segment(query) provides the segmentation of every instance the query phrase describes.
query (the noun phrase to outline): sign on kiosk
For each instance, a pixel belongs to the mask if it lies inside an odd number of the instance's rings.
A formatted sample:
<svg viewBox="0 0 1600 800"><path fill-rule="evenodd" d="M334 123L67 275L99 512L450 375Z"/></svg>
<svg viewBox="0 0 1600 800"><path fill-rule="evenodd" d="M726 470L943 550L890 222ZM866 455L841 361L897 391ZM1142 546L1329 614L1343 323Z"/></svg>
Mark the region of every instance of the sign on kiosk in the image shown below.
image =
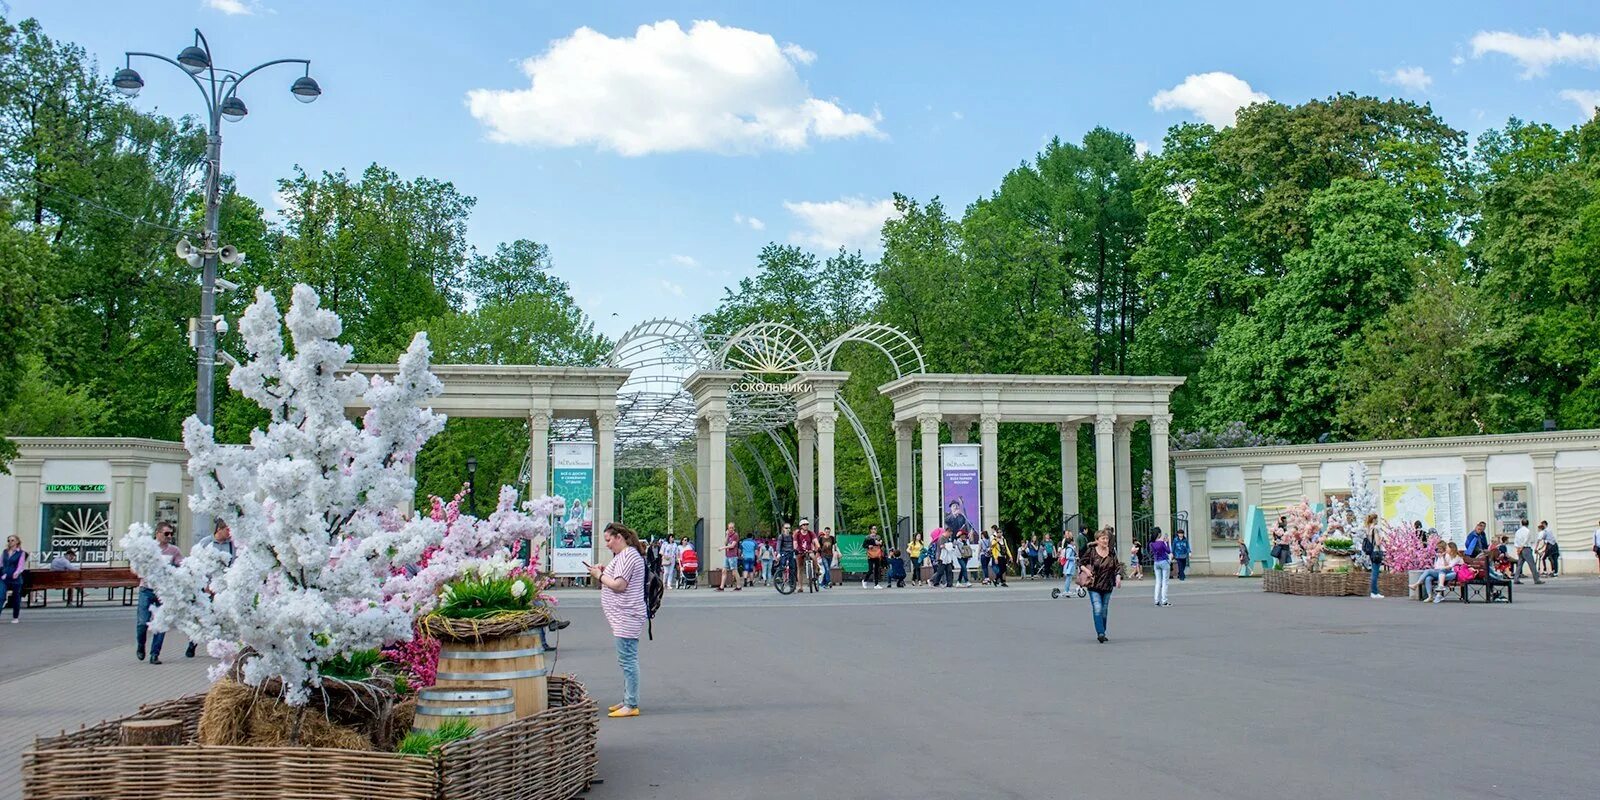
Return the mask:
<svg viewBox="0 0 1600 800"><path fill-rule="evenodd" d="M943 528L949 533L957 534L964 529L970 529L975 537L981 525L980 486L980 444L946 444L940 446L940 462L942 481L942 503L940 511Z"/></svg>
<svg viewBox="0 0 1600 800"><path fill-rule="evenodd" d="M552 495L563 498L563 511L552 521L551 540L551 572L558 576L581 576L589 574L583 563L595 561L593 542L595 519L593 505L596 450L593 442L559 442L552 445L551 455L552 475L551 481Z"/></svg>

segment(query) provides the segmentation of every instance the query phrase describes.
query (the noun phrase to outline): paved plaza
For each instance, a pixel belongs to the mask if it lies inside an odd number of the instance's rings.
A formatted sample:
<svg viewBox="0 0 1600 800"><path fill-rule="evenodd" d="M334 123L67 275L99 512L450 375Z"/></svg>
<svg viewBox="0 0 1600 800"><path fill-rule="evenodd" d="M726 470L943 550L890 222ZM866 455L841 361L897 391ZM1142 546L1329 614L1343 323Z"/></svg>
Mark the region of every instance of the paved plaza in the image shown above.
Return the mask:
<svg viewBox="0 0 1600 800"><path fill-rule="evenodd" d="M1288 597L1262 594L1257 581L1214 579L1174 583L1172 608L1151 607L1148 580L1114 594L1110 644L1095 643L1085 600L1049 600L1045 584L1019 581L1010 590L861 590L857 584L828 594L783 597L766 588L721 594L704 589L668 593L652 642L641 643L643 717L601 721L600 776L589 798L761 798L1192 797L1240 798L1457 797L1590 798L1600 732L1593 699L1600 610L1600 581L1589 576L1524 587L1513 606L1426 606L1398 599ZM34 611L19 626L0 625L0 694L6 698L0 752L13 776L32 736L131 711L140 704L202 689L205 659L182 659L182 637L169 642L162 667L132 659L130 608ZM556 668L584 679L602 706L614 701L621 685L596 594L567 591L560 594L562 613L575 623L561 635ZM20 797L19 783L3 781L0 800Z"/></svg>

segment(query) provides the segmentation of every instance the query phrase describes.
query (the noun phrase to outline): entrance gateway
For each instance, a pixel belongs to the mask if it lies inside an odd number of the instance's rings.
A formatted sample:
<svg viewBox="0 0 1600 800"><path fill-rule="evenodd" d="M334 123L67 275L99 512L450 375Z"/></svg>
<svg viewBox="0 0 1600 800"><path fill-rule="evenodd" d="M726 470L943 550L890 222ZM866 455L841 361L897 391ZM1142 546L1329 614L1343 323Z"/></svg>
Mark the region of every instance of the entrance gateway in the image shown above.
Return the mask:
<svg viewBox="0 0 1600 800"><path fill-rule="evenodd" d="M812 519L814 528L839 528L834 470L835 433L841 416L860 442L873 482L879 526L891 536L940 526L939 426L947 425L952 443L968 444L973 424L979 428L981 519L971 519L974 529L999 523L998 431L1002 423L1054 424L1060 433L1063 520L1079 517L1077 448L1080 426L1093 424L1098 506L1102 523L1115 524L1123 553L1133 526L1134 490L1130 451L1133 423L1150 422L1154 524L1172 530L1168 444L1170 395L1184 380L1177 377L929 374L917 344L901 330L882 324L861 325L820 346L796 328L777 322L758 322L729 335L709 334L686 322L657 318L637 325L618 339L603 367L552 367L528 365L434 365L445 391L433 401L434 409L451 416L526 419L531 437L519 482L533 495L549 493L551 442L590 441L595 443L593 524L596 531L615 518L614 475L617 468L659 468L667 472L670 516L682 507L696 519L696 545L705 558L726 526L729 467L751 507L758 507L756 487L731 448L740 447L754 464L773 516L761 526L771 531L778 520ZM892 400L896 448L893 516L875 449L863 424L840 392L851 373L834 369L839 351L858 344L879 352L896 376L877 390ZM779 468L789 476L797 502L793 512L779 500ZM357 364L350 370L392 376L395 364ZM776 452L781 464L769 463L763 451ZM719 567L720 559L706 558L708 567ZM596 560L610 555L596 547Z"/></svg>

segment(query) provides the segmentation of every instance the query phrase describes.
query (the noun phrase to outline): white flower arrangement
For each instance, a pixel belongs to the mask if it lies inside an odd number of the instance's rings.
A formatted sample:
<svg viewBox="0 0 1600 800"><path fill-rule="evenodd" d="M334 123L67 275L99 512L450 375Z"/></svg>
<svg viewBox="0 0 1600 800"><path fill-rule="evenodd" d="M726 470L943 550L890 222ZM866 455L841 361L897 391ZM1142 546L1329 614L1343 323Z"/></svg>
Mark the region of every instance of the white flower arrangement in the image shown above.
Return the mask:
<svg viewBox="0 0 1600 800"><path fill-rule="evenodd" d="M283 698L292 705L304 705L322 681L317 665L330 658L406 640L412 636L412 613L405 603L386 602L384 587L403 566L416 563L426 549L441 542L446 526L426 516L402 520L394 509L411 503L416 485L407 468L424 442L442 429L445 420L426 406L443 388L430 370L428 339L419 333L399 361L395 381L343 373L352 349L336 342L342 324L309 287L298 285L282 322L272 295L261 288L239 324L251 359L233 369L228 384L271 414L267 428L252 432L249 448L216 444L211 428L190 417L183 428L195 493L189 500L193 511L226 521L233 533L236 557L226 568L219 553L207 547L174 568L160 552L145 524L134 525L120 542L132 567L155 589L162 602L153 622L159 631L177 626L193 639L208 642L208 653L222 660L213 679L237 665L243 682L254 687L273 679L281 681ZM347 418L345 408L359 397L369 408L359 428ZM281 329L285 324L293 342L293 356L284 352Z"/></svg>

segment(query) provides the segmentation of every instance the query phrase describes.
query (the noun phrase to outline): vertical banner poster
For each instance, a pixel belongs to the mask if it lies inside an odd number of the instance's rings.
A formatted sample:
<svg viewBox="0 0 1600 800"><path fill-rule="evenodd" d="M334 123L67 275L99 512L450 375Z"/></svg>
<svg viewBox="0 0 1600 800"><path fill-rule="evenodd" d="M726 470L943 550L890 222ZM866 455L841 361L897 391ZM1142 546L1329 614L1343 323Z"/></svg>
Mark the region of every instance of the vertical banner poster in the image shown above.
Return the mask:
<svg viewBox="0 0 1600 800"><path fill-rule="evenodd" d="M558 442L551 445L551 494L563 498L563 510L552 522L551 536L552 550L552 573L558 576L579 576L588 574L583 562L594 560L593 541L593 504L595 469L595 445L591 442Z"/></svg>
<svg viewBox="0 0 1600 800"><path fill-rule="evenodd" d="M836 539L836 546L839 552L838 557L841 573L864 574L868 571L867 555L864 546L865 534L837 534Z"/></svg>
<svg viewBox="0 0 1600 800"><path fill-rule="evenodd" d="M1492 505L1496 528L1500 534L1511 535L1521 526L1521 520L1528 517L1529 503L1529 491L1527 485L1514 485L1496 486L1491 488Z"/></svg>
<svg viewBox="0 0 1600 800"><path fill-rule="evenodd" d="M942 490L940 516L943 528L948 532L957 533L964 529L971 530L975 536L981 526L980 485L980 444L947 444L940 446L940 463Z"/></svg>
<svg viewBox="0 0 1600 800"><path fill-rule="evenodd" d="M1425 529L1432 528L1444 539L1460 543L1465 540L1466 522L1464 480L1462 475L1436 476L1383 478L1381 490L1382 515L1392 525L1411 525L1419 519Z"/></svg>

